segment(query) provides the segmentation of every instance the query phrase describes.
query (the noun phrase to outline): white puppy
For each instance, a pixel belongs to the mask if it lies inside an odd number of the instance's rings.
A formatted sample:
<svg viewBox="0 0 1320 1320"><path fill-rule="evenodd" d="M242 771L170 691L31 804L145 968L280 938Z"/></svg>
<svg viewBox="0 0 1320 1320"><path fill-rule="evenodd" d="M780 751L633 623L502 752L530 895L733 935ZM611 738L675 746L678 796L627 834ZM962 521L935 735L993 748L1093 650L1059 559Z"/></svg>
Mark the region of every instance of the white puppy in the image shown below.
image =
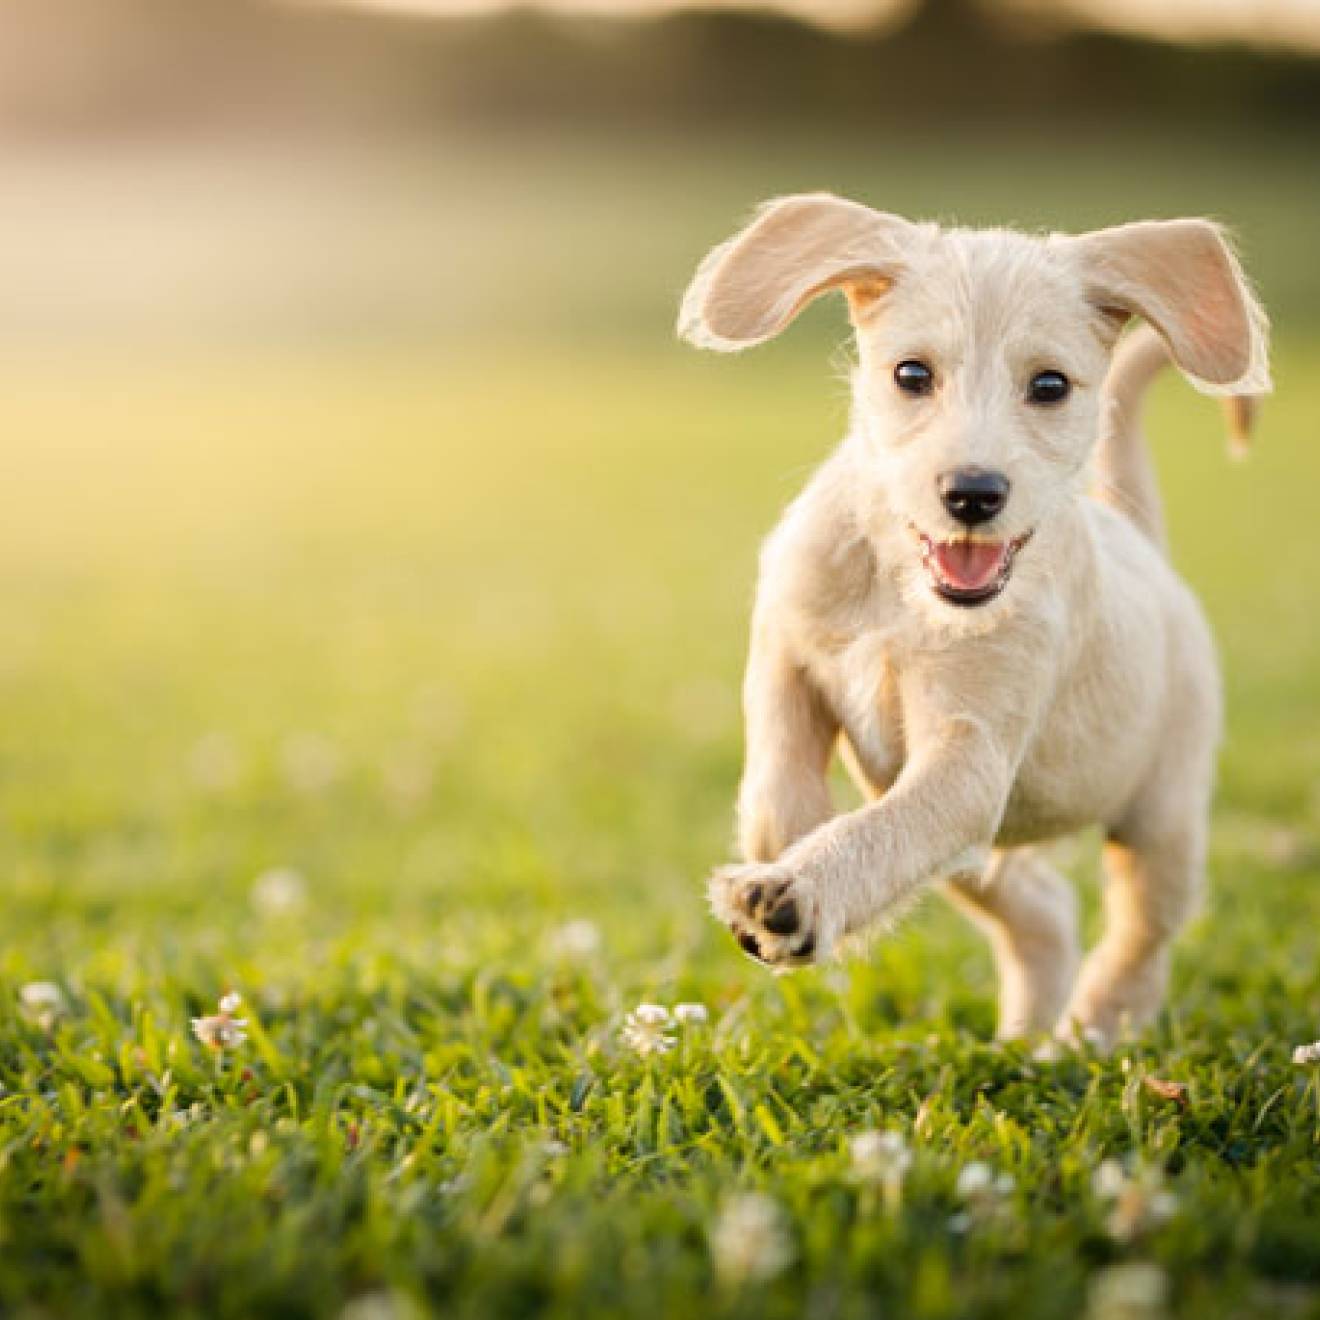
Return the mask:
<svg viewBox="0 0 1320 1320"><path fill-rule="evenodd" d="M1269 390L1265 318L1219 228L1200 218L1139 223L1076 236L940 229L823 194L780 198L704 261L684 299L679 332L699 346L738 351L777 335L812 298L835 288L846 293L858 347L852 428L764 545L745 687L746 763L739 796L739 843L746 862L716 872L711 905L749 953L779 970L828 957L842 938L894 918L924 886L938 879L990 934L1001 975L1000 1035L1048 1029L1105 1041L1151 1020L1163 1000L1171 941L1202 890L1208 810L1222 707L1213 643L1195 599L1167 562L1157 490L1138 424L1140 395L1167 355L1203 391L1246 397ZM1079 973L1074 895L1030 845L1096 824L1106 833L1106 933ZM842 816L833 811L826 776L837 743L870 803ZM1149 325L1117 342L1123 323L1137 315Z"/></svg>

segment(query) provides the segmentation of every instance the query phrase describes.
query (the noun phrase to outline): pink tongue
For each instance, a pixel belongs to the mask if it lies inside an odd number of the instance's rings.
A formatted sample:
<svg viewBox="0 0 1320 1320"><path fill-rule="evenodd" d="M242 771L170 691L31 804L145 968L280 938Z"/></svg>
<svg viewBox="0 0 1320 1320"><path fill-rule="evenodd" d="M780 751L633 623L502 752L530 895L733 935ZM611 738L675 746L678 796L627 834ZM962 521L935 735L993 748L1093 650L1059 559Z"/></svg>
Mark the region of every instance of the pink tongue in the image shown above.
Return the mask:
<svg viewBox="0 0 1320 1320"><path fill-rule="evenodd" d="M1007 548L1004 543L956 541L939 543L935 547L935 556L941 576L947 584L957 589L971 591L984 589L994 581L1003 566Z"/></svg>

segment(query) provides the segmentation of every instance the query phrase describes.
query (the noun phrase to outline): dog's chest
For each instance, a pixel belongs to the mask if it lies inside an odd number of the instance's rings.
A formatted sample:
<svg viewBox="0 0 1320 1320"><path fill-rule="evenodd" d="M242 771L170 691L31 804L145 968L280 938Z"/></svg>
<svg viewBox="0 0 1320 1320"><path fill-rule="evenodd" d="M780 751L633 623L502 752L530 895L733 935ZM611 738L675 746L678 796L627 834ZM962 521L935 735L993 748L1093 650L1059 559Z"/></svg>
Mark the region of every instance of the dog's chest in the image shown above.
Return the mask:
<svg viewBox="0 0 1320 1320"><path fill-rule="evenodd" d="M829 689L860 770L876 790L887 787L897 775L903 756L902 730L896 672L888 637L882 633L868 633L852 641L832 658Z"/></svg>

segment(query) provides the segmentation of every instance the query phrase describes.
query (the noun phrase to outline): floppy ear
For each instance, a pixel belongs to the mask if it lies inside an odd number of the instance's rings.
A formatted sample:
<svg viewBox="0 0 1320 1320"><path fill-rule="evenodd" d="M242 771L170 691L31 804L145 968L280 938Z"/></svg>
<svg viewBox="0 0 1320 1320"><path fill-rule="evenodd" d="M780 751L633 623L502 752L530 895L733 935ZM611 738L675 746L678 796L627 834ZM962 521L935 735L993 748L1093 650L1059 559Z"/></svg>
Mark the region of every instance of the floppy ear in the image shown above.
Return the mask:
<svg viewBox="0 0 1320 1320"><path fill-rule="evenodd" d="M748 227L706 255L684 297L678 323L678 334L696 346L734 352L760 343L780 333L813 298L834 288L844 288L855 320L888 289L897 269L902 240L916 229L903 219L824 193L786 196L766 203Z"/></svg>
<svg viewBox="0 0 1320 1320"><path fill-rule="evenodd" d="M1134 223L1088 233L1071 240L1079 256L1092 302L1103 312L1120 320L1134 313L1146 319L1162 337L1178 367L1204 392L1220 394L1266 393L1271 387L1268 363L1268 320L1248 283L1221 227L1202 218Z"/></svg>

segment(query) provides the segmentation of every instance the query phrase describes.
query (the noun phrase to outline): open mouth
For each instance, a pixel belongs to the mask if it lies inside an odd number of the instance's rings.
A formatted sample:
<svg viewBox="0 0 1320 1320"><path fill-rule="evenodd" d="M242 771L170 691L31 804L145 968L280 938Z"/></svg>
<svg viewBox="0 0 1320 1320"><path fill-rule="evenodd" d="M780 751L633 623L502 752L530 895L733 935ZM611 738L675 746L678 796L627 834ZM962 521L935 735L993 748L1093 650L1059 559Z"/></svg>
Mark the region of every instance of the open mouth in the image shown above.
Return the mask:
<svg viewBox="0 0 1320 1320"><path fill-rule="evenodd" d="M923 561L933 589L945 601L963 607L982 605L997 597L1008 583L1016 555L1031 537L1031 531L1009 541L963 539L938 542L917 530L923 549Z"/></svg>

